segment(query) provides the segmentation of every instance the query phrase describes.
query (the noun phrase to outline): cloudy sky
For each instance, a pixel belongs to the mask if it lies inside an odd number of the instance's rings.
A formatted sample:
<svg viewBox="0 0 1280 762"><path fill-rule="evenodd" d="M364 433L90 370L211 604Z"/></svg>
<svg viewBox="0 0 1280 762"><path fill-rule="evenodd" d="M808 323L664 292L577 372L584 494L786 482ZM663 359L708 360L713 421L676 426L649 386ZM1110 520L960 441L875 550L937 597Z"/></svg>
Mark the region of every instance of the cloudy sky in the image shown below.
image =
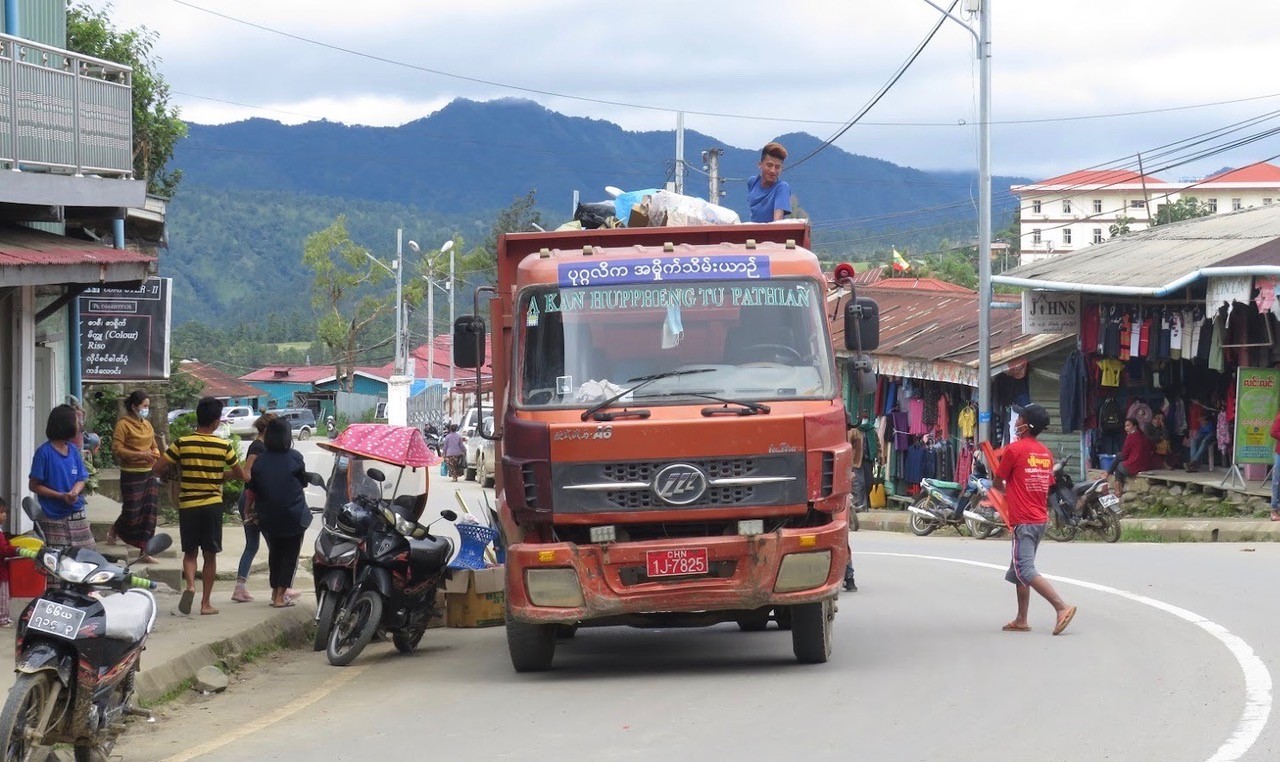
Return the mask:
<svg viewBox="0 0 1280 762"><path fill-rule="evenodd" d="M147 26L159 34L156 49L185 119L215 124L258 116L293 123L320 118L357 124L394 125L426 116L454 98L527 97L561 113L610 120L632 130L673 129L676 110L685 110L686 126L742 147L755 147L779 134L802 130L826 139L858 112L928 34L939 14L923 0L729 0L620 3L578 0L362 0L117 0L112 13L119 27ZM1275 30L1280 28L1280 3L1265 0L1005 0L993 3L993 166L998 173L1044 177L1088 166L1122 164L1141 150L1166 180L1195 176L1280 155L1280 134L1213 156L1194 155L1280 127L1280 79L1276 75ZM950 21L939 30L915 64L862 121L836 142L845 150L924 169L970 169L976 164L978 80L971 35ZM1188 149L1175 146L1159 159L1159 147L1266 114L1267 119ZM324 43L348 52L281 35L268 29Z"/></svg>

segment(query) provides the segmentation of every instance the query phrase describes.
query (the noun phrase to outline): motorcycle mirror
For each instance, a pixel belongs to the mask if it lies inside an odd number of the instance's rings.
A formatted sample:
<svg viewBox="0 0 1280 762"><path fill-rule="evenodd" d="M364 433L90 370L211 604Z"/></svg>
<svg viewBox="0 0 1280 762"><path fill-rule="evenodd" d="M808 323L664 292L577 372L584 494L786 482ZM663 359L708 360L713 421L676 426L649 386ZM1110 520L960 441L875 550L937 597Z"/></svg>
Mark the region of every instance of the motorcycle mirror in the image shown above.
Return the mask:
<svg viewBox="0 0 1280 762"><path fill-rule="evenodd" d="M386 481L386 475L379 469L375 468L371 468L366 471L367 477L377 482L381 483Z"/></svg>
<svg viewBox="0 0 1280 762"><path fill-rule="evenodd" d="M306 472L306 478L307 482L312 485L324 489L325 484L322 476L317 473L311 472Z"/></svg>
<svg viewBox="0 0 1280 762"><path fill-rule="evenodd" d="M166 533L161 533L153 536L145 545L143 551L143 555L153 556L167 550L172 544L172 537Z"/></svg>
<svg viewBox="0 0 1280 762"><path fill-rule="evenodd" d="M25 496L21 502L21 508L28 518L34 522L37 520L37 514L39 510L39 505L35 498L30 496Z"/></svg>
<svg viewBox="0 0 1280 762"><path fill-rule="evenodd" d="M452 522L457 520L458 516L455 512L449 509L445 509L440 512L440 516L446 520Z"/></svg>

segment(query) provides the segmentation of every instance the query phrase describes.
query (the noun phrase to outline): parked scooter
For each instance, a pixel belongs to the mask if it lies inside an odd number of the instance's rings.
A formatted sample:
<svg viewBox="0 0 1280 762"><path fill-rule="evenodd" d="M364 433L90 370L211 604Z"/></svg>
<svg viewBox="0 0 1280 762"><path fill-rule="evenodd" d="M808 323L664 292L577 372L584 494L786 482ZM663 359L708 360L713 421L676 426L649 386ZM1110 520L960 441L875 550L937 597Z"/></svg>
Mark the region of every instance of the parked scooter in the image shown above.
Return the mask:
<svg viewBox="0 0 1280 762"><path fill-rule="evenodd" d="M336 610L326 650L328 661L335 666L347 666L358 656L380 628L391 634L395 646L402 654L415 651L435 610L437 588L448 576L447 564L454 548L450 539L436 537L388 501L363 496L341 507L336 522L343 530L344 539L357 538L357 560L351 588L344 594ZM380 470L371 467L365 474L380 485L387 479ZM448 509L440 512L442 520L455 521L458 515ZM364 526L363 534L355 535L355 529Z"/></svg>
<svg viewBox="0 0 1280 762"><path fill-rule="evenodd" d="M908 506L908 511L912 514L910 522L912 532L918 536L926 536L942 526L953 526L958 532L971 521L966 515L966 509L977 508L989 483L985 479L985 470L980 471L976 460L967 483L963 486L955 482L925 478L921 482L921 493L913 503ZM969 524L969 529L973 534L973 526Z"/></svg>
<svg viewBox="0 0 1280 762"><path fill-rule="evenodd" d="M52 751L54 744L72 744L76 760L106 760L124 729L124 714L148 714L133 705L136 674L145 645L156 618L157 605L151 592L158 583L131 574L128 566L114 564L92 549L44 546L39 550L20 549L20 556L35 559L37 568L49 579L49 589L25 608L18 623L16 637L16 680L0 713L0 737L5 746L5 759L36 759ZM156 555L173 543L168 534L157 534L146 544L142 555ZM30 517L35 511L30 498L22 504Z"/></svg>
<svg viewBox="0 0 1280 762"><path fill-rule="evenodd" d="M1066 469L1072 458L1068 457L1054 466L1054 484L1049 493L1047 509L1050 516L1045 535L1056 541L1064 542L1071 541L1083 530L1093 530L1098 532L1107 543L1117 542L1121 535L1120 519L1122 512L1119 498L1112 494L1105 478L1076 485Z"/></svg>

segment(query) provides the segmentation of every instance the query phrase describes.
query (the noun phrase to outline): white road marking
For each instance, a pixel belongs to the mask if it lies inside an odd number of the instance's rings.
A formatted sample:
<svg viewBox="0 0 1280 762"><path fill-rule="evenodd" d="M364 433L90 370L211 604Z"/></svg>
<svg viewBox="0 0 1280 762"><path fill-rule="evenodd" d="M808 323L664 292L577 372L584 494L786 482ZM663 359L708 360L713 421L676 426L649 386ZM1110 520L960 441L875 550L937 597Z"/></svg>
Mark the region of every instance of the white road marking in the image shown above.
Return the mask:
<svg viewBox="0 0 1280 762"><path fill-rule="evenodd" d="M1224 627L1192 611L1155 599L1116 588L1087 581L1053 575L1044 575L1050 580L1114 595L1164 611L1199 627L1227 647L1238 663L1243 673L1245 685L1245 703L1241 718L1234 732L1217 750L1207 762L1232 762L1247 753L1260 736L1269 718L1272 706L1272 679L1265 665L1247 642ZM919 554L869 551L858 551L859 556L884 556L942 561L1005 571L1008 566L965 559Z"/></svg>
<svg viewBox="0 0 1280 762"><path fill-rule="evenodd" d="M168 757L163 762L186 762L212 752L288 718L326 696L357 677L372 665L372 661L356 667L346 667L333 678L309 693L271 713L244 725L234 731L209 742L190 748L179 754Z"/></svg>

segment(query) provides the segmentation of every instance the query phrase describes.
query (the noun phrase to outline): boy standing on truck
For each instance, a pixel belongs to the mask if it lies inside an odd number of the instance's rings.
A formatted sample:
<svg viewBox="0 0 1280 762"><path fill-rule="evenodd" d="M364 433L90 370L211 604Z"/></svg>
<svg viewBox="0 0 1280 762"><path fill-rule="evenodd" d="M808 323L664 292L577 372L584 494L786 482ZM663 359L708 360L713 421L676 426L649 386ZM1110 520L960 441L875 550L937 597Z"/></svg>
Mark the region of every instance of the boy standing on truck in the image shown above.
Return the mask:
<svg viewBox="0 0 1280 762"><path fill-rule="evenodd" d="M770 142L761 150L761 159L758 165L760 172L748 180L748 190L747 197L751 222L764 223L780 220L791 214L791 190L789 184L779 179L787 156L787 151L780 143Z"/></svg>
<svg viewBox="0 0 1280 762"><path fill-rule="evenodd" d="M1032 588L1052 605L1058 615L1052 635L1058 635L1071 623L1077 608L1065 604L1049 581L1038 572L1035 566L1035 556L1047 524L1047 497L1054 480L1052 452L1035 438L1050 425L1050 415L1041 405L1033 404L1013 407L1018 416L1015 423L1016 441L1005 447L993 474L993 486L1004 490L1012 536L1012 557L1006 580L1016 585L1017 613L1015 619L1004 625L1002 629L1009 632L1030 632L1028 617L1030 593Z"/></svg>

